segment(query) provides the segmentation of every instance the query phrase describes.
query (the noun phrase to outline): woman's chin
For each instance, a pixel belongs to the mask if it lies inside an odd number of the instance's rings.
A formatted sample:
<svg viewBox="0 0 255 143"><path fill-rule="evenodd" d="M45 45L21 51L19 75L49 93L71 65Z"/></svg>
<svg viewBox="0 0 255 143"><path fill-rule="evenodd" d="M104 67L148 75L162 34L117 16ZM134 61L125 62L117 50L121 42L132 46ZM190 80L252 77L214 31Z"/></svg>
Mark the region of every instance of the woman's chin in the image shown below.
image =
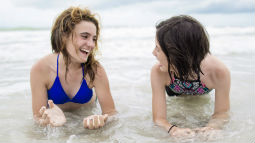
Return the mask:
<svg viewBox="0 0 255 143"><path fill-rule="evenodd" d="M79 62L80 61L82 63L86 63L87 62L87 58L80 58Z"/></svg>
<svg viewBox="0 0 255 143"><path fill-rule="evenodd" d="M78 56L80 61L83 63L86 63L88 58L88 54L80 53Z"/></svg>

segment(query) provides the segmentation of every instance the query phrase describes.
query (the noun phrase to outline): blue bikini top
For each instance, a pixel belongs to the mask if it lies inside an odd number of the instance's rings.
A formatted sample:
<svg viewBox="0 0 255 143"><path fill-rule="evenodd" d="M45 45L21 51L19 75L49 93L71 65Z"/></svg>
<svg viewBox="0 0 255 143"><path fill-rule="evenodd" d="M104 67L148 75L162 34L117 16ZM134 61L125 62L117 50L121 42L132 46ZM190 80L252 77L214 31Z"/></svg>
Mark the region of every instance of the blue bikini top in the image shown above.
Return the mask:
<svg viewBox="0 0 255 143"><path fill-rule="evenodd" d="M68 97L63 88L60 81L58 74L58 64L59 54L57 57L57 75L53 84L51 88L47 91L48 95L48 100L53 100L54 104L63 104L69 102L77 103L82 104L87 103L91 99L93 95L93 90L88 87L85 79L83 78L82 84L81 84L80 88L76 94L73 98ZM84 66L82 66L83 76L84 78Z"/></svg>

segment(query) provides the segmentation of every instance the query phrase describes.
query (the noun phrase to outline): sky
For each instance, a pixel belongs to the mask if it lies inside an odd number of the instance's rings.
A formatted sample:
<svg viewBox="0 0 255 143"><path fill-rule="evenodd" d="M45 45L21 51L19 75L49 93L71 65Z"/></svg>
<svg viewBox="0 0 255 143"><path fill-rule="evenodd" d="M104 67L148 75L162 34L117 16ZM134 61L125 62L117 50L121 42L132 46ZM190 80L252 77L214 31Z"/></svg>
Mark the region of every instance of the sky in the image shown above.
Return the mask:
<svg viewBox="0 0 255 143"><path fill-rule="evenodd" d="M238 27L251 26L255 25L255 0L9 0L7 1L1 0L0 11L0 28L15 28L20 27L43 28L50 28L58 15L64 10L72 6L88 7L93 13L97 13L100 17L101 25L104 26L154 26L159 22L172 16L181 15L183 14L192 16L201 22L204 26L224 26L229 27L234 26Z"/></svg>

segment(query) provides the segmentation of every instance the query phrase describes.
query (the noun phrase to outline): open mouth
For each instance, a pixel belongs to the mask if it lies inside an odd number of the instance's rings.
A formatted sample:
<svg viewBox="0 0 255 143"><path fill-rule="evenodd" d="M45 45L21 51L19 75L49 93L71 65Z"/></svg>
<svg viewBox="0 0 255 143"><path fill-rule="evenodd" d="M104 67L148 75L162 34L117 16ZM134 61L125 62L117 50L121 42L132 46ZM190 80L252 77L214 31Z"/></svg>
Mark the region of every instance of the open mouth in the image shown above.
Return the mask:
<svg viewBox="0 0 255 143"><path fill-rule="evenodd" d="M80 49L80 50L82 53L87 55L87 53L88 55L90 51L85 49Z"/></svg>

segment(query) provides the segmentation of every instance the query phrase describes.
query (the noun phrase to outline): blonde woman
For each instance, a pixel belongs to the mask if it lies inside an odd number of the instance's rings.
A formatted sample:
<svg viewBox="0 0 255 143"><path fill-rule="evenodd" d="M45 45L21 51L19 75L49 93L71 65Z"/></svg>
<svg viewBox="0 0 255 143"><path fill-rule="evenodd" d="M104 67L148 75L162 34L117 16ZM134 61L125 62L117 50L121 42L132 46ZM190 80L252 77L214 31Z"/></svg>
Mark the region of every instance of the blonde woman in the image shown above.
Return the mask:
<svg viewBox="0 0 255 143"><path fill-rule="evenodd" d="M83 119L83 127L91 129L96 129L105 125L108 115L112 115L116 113L114 102L110 92L108 79L105 71L102 65L94 58L98 47L98 40L100 32L99 22L91 12L87 9L82 9L78 7L70 7L62 12L57 18L52 28L51 37L52 53L42 58L31 68L30 79L32 95L32 108L35 121L41 125L62 126L66 121L63 111L76 109L94 102L97 97L101 107L102 115L92 115ZM93 94L93 87L96 94Z"/></svg>

